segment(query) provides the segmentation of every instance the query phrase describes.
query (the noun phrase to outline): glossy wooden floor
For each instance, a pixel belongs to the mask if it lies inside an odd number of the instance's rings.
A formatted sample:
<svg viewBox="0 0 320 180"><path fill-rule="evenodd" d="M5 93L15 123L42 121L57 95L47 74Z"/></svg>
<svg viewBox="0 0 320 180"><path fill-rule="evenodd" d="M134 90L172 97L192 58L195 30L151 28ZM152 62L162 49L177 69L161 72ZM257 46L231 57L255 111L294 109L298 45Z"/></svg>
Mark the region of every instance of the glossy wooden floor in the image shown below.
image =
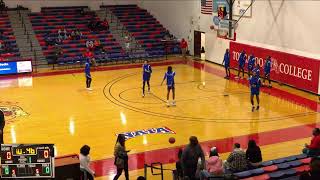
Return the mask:
<svg viewBox="0 0 320 180"><path fill-rule="evenodd" d="M319 122L319 116L316 109L312 109L306 104L281 98L282 95L287 97L296 96L313 103L317 100L315 96L286 87L276 86L272 89L261 93L261 107L259 112L251 112L251 105L249 101L249 90L245 82L241 83L233 80L225 80L222 76L224 71L221 67L210 64L200 64L200 68L193 67L194 63L185 64L176 64L172 65L176 74L176 107L166 107L165 102L166 87L160 85L167 66L154 66L151 81L151 93L141 98L141 68L134 68L93 72L92 91L88 91L84 88L85 78L83 73L79 73L8 80L1 80L0 97L0 107L14 107L16 115L7 116L7 125L5 129L5 143L55 143L58 156L74 153L78 153L81 146L87 144L91 146L91 156L94 161L112 158L113 148L116 138L116 134L120 133L160 127L167 127L177 134L159 134L138 136L127 141L127 149L131 149L131 154L174 147L187 144L189 136L194 135L202 142L251 134L269 132L299 126L306 126L311 131L312 127ZM302 137L295 137L290 141L275 143L263 146L264 159L270 159L287 155L299 153L304 143L310 140L303 135ZM108 179L113 174L108 172L99 175L98 179ZM133 167L132 176L142 175L143 171ZM168 143L168 137L176 137L176 143L172 145ZM273 139L277 142L283 135L274 133ZM170 179L170 173L166 173L166 179ZM295 136L296 131L287 136ZM174 165L168 163L169 168ZM282 93L273 93L277 90ZM151 179L159 179L155 177Z"/></svg>

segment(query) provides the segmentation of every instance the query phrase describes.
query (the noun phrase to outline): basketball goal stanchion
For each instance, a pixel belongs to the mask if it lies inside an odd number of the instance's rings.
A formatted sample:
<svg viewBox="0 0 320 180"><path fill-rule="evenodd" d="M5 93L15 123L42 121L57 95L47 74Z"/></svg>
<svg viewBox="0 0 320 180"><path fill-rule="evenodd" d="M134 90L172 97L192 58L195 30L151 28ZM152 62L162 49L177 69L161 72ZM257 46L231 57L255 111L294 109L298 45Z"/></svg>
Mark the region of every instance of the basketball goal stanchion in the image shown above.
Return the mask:
<svg viewBox="0 0 320 180"><path fill-rule="evenodd" d="M157 163L151 163L150 165L146 164L144 164L144 176L146 180L147 180L148 170L148 168L150 168L152 176L161 176L161 180L164 180L164 171L171 171L172 175L174 170L170 169L165 169L163 168L163 164L159 162L155 162ZM155 173L154 169L155 170L160 170L160 173Z"/></svg>

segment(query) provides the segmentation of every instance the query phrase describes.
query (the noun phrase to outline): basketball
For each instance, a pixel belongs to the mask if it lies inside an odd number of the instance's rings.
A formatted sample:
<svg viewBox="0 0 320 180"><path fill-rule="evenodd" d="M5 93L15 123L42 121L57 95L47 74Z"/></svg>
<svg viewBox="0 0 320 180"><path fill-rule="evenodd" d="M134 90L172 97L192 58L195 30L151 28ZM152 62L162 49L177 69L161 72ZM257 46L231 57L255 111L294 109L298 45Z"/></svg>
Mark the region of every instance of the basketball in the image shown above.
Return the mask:
<svg viewBox="0 0 320 180"><path fill-rule="evenodd" d="M176 143L175 142L175 138L174 137L170 137L169 139L169 143L172 144Z"/></svg>

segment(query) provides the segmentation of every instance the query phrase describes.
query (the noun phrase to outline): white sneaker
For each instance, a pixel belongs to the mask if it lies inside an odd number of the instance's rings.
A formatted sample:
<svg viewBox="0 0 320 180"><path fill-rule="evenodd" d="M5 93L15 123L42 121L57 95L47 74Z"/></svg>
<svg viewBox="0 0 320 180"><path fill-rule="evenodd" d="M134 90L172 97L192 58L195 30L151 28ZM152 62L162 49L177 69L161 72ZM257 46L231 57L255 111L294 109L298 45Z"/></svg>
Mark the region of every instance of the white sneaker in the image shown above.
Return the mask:
<svg viewBox="0 0 320 180"><path fill-rule="evenodd" d="M146 94L142 93L142 97L146 96L144 95Z"/></svg>
<svg viewBox="0 0 320 180"><path fill-rule="evenodd" d="M94 89L90 88L85 88L89 91L92 91Z"/></svg>
<svg viewBox="0 0 320 180"><path fill-rule="evenodd" d="M169 102L168 99L166 103L168 108L170 105L170 101Z"/></svg>
<svg viewBox="0 0 320 180"><path fill-rule="evenodd" d="M176 106L176 101L172 101L172 106Z"/></svg>
<svg viewBox="0 0 320 180"><path fill-rule="evenodd" d="M147 93L150 94L151 92L152 91L148 90Z"/></svg>

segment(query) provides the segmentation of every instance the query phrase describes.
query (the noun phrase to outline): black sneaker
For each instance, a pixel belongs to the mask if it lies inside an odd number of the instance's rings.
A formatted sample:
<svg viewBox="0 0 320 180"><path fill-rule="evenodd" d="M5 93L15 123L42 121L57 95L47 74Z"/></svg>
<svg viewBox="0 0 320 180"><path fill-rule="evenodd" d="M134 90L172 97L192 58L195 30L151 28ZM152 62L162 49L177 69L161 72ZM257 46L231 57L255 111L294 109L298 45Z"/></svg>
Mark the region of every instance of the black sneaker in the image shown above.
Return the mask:
<svg viewBox="0 0 320 180"><path fill-rule="evenodd" d="M256 110L259 110L259 106L257 106Z"/></svg>
<svg viewBox="0 0 320 180"><path fill-rule="evenodd" d="M255 108L256 107L252 106L252 112L254 112Z"/></svg>

